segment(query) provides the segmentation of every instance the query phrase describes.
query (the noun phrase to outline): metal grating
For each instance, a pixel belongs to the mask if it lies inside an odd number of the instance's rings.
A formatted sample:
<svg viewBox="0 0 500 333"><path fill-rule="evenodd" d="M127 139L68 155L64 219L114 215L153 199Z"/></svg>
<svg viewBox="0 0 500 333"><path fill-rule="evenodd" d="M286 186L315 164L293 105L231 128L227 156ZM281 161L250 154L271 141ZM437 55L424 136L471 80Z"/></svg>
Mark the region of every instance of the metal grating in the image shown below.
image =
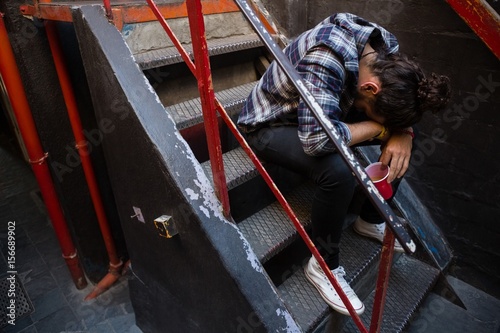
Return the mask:
<svg viewBox="0 0 500 333"><path fill-rule="evenodd" d="M290 309L300 326L307 332L313 331L317 326L331 311L328 306L319 295L317 291L306 279L302 270L299 270L288 280L278 287L280 294ZM355 288L356 283L359 277L363 275L371 266L377 263L381 250L380 244L364 237L358 236L350 227L344 230L340 244L341 250L341 263L346 271L346 281Z"/></svg>
<svg viewBox="0 0 500 333"><path fill-rule="evenodd" d="M228 152L223 154L224 167L228 191L247 181L255 177L259 174L252 162L241 146ZM202 165L206 175L212 182L213 178L211 170L210 161L205 161Z"/></svg>
<svg viewBox="0 0 500 333"><path fill-rule="evenodd" d="M10 325L8 321L12 319L6 316L12 311L7 307L11 306L11 300L15 300L13 313L15 316L14 322L27 315L31 314L34 310L33 306L17 275L15 274L5 274L0 277L0 306L4 314L0 318L0 328ZM10 277L14 278L11 283Z"/></svg>
<svg viewBox="0 0 500 333"><path fill-rule="evenodd" d="M386 333L398 333L402 331L408 323L411 317L433 286L439 274L438 270L414 258L404 255L394 264L391 273L382 322L381 332ZM365 313L360 317L367 328L368 328L373 308L374 292L364 301L366 308ZM352 319L349 319L342 332L344 333L359 332Z"/></svg>
<svg viewBox="0 0 500 333"><path fill-rule="evenodd" d="M199 97L191 100L167 107L168 112L171 114L179 130L190 127L196 124L203 122L203 119L201 103ZM229 115L240 111L243 103L257 82L256 81L215 93L216 97L223 106Z"/></svg>
<svg viewBox="0 0 500 333"><path fill-rule="evenodd" d="M212 56L239 51L264 46L257 34L250 34L248 35L242 35L225 38L207 40L209 55ZM144 70L167 65L183 62L184 61L175 46L166 48L158 49L136 54L134 56L141 69ZM192 45L188 44L183 46L192 60Z"/></svg>
<svg viewBox="0 0 500 333"><path fill-rule="evenodd" d="M290 220L279 203L275 202L260 211L239 223L238 226L249 242L261 262L265 262L281 251L299 237L298 233ZM309 213L311 208L313 193L313 189L312 184L305 184L300 186L289 194L285 196L300 222L306 227L310 224Z"/></svg>
<svg viewBox="0 0 500 333"><path fill-rule="evenodd" d="M278 288L280 295L289 308L300 327L306 332L309 332L317 326L331 311L328 305L326 304L312 284L307 281L302 269L297 271Z"/></svg>

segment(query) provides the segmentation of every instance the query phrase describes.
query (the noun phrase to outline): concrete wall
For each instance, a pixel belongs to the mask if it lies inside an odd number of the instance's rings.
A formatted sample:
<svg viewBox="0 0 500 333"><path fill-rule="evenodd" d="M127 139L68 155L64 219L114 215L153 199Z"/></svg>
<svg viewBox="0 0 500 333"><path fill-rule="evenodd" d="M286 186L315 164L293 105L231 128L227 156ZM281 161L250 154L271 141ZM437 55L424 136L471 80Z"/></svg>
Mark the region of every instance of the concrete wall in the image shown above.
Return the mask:
<svg viewBox="0 0 500 333"><path fill-rule="evenodd" d="M483 281L485 287L500 280L500 249L497 244L500 237L500 225L497 221L500 214L500 152L497 145L500 140L500 70L498 60L446 2L426 0L352 1L307 1L298 3L284 0L280 1L264 1L270 12L291 35L297 35L305 24L309 28L333 12L351 12L376 22L386 27L398 37L402 51L417 59L426 70L448 75L451 79L454 92L449 108L438 115L427 115L420 125L421 136L407 176L408 181L431 212L437 224L442 228L455 251L457 263L454 273L469 280L473 274L479 279L486 277ZM289 12L307 12L307 16L293 24L292 20L283 17L282 13L277 14L272 10L288 4L294 6Z"/></svg>

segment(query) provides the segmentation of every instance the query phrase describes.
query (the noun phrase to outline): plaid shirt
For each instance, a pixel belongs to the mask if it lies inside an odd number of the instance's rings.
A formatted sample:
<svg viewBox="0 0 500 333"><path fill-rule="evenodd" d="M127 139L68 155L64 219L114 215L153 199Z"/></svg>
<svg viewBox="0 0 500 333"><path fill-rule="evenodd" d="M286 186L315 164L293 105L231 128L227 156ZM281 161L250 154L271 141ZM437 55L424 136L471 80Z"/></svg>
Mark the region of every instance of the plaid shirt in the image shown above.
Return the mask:
<svg viewBox="0 0 500 333"><path fill-rule="evenodd" d="M303 79L306 85L347 144L351 141L351 134L344 120L353 104L357 86L359 66L359 58L369 38L371 46L380 52L383 48L387 53L396 53L399 47L395 36L381 27L352 14L342 13L330 16L314 28L303 33L285 48L284 52ZM298 134L306 153L314 156L334 152L334 147L309 109L279 66L273 62L248 97L238 120L239 127L245 132L251 132L264 126L289 125L298 125Z"/></svg>

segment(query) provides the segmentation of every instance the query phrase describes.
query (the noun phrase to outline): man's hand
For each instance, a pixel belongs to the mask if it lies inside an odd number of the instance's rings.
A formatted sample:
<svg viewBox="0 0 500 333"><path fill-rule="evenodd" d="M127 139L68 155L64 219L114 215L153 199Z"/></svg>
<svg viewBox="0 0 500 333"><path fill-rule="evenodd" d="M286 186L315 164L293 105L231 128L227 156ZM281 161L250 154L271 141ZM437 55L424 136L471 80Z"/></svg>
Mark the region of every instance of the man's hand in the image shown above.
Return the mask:
<svg viewBox="0 0 500 333"><path fill-rule="evenodd" d="M388 179L389 184L395 179L400 178L404 175L408 168L411 155L412 143L412 138L409 134L401 132L392 133L387 142L382 147L382 152L379 161L386 165L390 165L390 173Z"/></svg>

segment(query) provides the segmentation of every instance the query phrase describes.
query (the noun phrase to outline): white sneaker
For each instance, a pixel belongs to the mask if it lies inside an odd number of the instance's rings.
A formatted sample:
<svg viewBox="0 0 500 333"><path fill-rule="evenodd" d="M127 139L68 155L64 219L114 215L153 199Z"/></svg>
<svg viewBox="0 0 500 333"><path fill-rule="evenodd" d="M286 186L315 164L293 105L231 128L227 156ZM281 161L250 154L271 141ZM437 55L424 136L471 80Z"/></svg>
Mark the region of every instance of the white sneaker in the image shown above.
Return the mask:
<svg viewBox="0 0 500 333"><path fill-rule="evenodd" d="M377 240L381 243L383 243L384 233L385 233L386 223L374 224L369 223L365 221L360 217L358 216L353 226L354 231L361 235ZM404 252L404 249L396 238L394 249L395 252Z"/></svg>
<svg viewBox="0 0 500 333"><path fill-rule="evenodd" d="M335 290L324 272L315 258L311 257L308 263L304 268L305 276L316 288L325 302L335 310L345 315L350 315L347 309L338 294ZM336 278L342 289L349 299L354 309L358 315L362 314L365 309L364 305L344 278L345 272L343 267L339 266L337 269L331 270L335 278Z"/></svg>

